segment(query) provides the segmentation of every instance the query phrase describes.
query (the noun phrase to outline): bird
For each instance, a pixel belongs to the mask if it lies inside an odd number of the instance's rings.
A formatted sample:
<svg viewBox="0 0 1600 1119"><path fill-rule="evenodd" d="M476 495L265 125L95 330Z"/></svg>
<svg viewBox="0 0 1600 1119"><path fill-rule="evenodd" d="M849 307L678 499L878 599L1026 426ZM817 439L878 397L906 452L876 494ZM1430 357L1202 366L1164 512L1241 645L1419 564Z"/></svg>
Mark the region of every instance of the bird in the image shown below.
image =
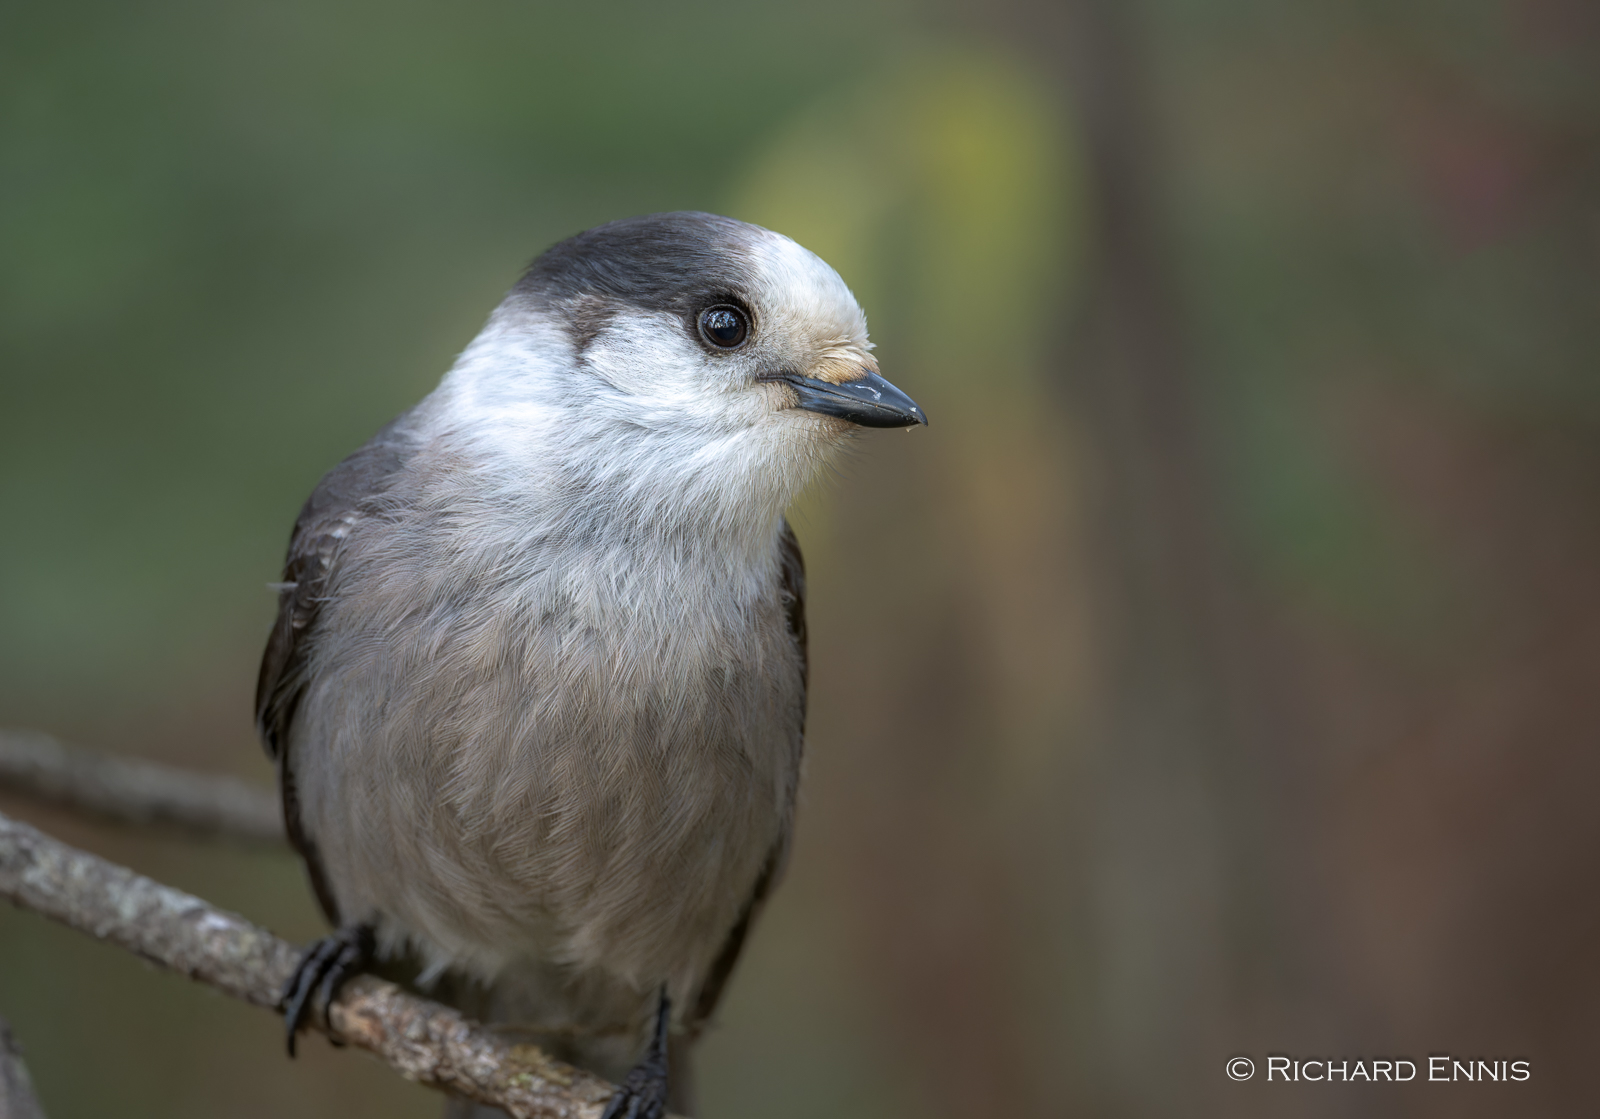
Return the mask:
<svg viewBox="0 0 1600 1119"><path fill-rule="evenodd" d="M786 236L724 216L683 211L612 221L557 243L533 261L431 394L325 475L296 520L257 689L257 729L277 769L286 828L334 932L310 946L283 991L288 1041L352 974L409 958L419 989L451 989L485 1020L535 1036L559 1056L619 1083L606 1119L654 1119L688 1105L685 1056L714 1011L752 924L783 874L791 845L804 742L808 670L803 557L785 510L863 429L926 425L924 411L880 374L862 308L833 267Z"/></svg>

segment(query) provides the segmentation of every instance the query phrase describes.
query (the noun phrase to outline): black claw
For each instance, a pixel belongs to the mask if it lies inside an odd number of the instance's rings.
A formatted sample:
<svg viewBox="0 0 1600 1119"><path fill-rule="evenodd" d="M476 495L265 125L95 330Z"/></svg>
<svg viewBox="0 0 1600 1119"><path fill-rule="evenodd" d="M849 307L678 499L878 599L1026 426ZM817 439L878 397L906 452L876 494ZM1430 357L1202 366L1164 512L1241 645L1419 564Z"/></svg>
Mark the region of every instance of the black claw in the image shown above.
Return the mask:
<svg viewBox="0 0 1600 1119"><path fill-rule="evenodd" d="M656 1024L650 1045L641 1059L631 1070L608 1102L600 1119L664 1119L667 1113L668 1085L668 1029L670 1018L670 1001L663 987L659 1000Z"/></svg>
<svg viewBox="0 0 1600 1119"><path fill-rule="evenodd" d="M325 1012L343 983L371 963L374 945L372 928L365 925L346 927L313 943L285 984L280 1000L285 1016L287 1051L291 1058L295 1056L296 1038L314 1004L312 996L315 991Z"/></svg>
<svg viewBox="0 0 1600 1119"><path fill-rule="evenodd" d="M303 1024L310 1004L310 997L318 980L332 959L343 945L336 934L316 941L308 949L286 983L279 1002L285 1007L288 1055L294 1057L296 1034Z"/></svg>

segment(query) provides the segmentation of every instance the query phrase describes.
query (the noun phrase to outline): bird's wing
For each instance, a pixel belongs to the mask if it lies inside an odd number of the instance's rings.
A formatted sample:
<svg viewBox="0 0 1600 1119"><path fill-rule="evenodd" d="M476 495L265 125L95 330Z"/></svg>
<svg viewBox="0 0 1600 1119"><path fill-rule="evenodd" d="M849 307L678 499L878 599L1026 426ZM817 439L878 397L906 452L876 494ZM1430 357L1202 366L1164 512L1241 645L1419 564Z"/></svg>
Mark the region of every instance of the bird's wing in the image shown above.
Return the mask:
<svg viewBox="0 0 1600 1119"><path fill-rule="evenodd" d="M752 923L785 870L790 848L791 829L786 826L778 842L771 851L751 895L700 990L690 1020L690 1030L695 1033L711 1018L742 949ZM806 588L804 563L798 540L786 519L780 537L781 567L781 593L786 613L787 627L798 654L801 674L799 733L804 734L808 669L808 654L805 609Z"/></svg>
<svg viewBox="0 0 1600 1119"><path fill-rule="evenodd" d="M337 563L341 543L358 521L371 514L405 461L411 444L398 430L398 420L328 473L308 498L294 526L279 595L279 613L263 656L256 697L256 726L269 756L277 763L286 831L293 846L304 859L319 901L327 917L337 926L339 915L313 842L301 827L290 743L296 712L308 684L308 661L321 607Z"/></svg>

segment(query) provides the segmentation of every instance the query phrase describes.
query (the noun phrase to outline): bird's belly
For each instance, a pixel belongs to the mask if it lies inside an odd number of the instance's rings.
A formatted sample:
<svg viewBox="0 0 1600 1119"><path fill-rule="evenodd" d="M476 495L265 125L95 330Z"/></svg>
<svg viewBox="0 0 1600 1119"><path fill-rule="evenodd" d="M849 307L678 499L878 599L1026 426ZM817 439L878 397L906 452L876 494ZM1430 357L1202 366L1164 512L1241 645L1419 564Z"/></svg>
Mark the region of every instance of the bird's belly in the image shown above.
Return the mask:
<svg viewBox="0 0 1600 1119"><path fill-rule="evenodd" d="M799 766L799 668L786 645L753 641L738 655L708 656L680 644L656 658L624 660L591 639L507 651L484 641L435 643L422 658L390 657L354 665L343 681L325 673L328 748L320 752L329 772L307 814L345 921L374 916L390 941L407 940L433 962L491 978L522 959L570 967L575 975L600 970L637 989L666 983L686 998L703 978L749 899L764 864L788 831Z"/></svg>

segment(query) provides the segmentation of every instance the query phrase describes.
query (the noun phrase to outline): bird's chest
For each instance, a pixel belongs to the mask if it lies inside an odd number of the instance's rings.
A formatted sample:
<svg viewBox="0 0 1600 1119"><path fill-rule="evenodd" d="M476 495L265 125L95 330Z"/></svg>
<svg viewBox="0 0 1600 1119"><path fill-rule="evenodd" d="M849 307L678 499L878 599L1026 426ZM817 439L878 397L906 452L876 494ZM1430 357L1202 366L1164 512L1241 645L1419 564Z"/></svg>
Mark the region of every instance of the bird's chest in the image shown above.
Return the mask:
<svg viewBox="0 0 1600 1119"><path fill-rule="evenodd" d="M335 601L338 641L325 646L304 715L307 822L323 848L343 909L380 912L408 935L486 976L520 956L595 963L627 976L694 975L709 966L765 865L787 835L799 773L803 699L800 657L776 591L709 594L707 578L683 565L552 564L526 577L507 579L486 564L475 568L440 559L413 567L421 577L406 583L374 571L364 593Z"/></svg>
<svg viewBox="0 0 1600 1119"><path fill-rule="evenodd" d="M660 769L689 771L708 764L741 764L758 770L793 713L798 667L776 595L714 596L687 578L669 579L658 574L600 577L587 573L529 580L474 608L478 631L467 628L446 642L452 689L462 696L493 697L487 705L447 704L449 721L472 720L477 714L500 723L477 736L499 742L500 748L540 770L570 758L588 759L596 768L593 778L613 781Z"/></svg>
<svg viewBox="0 0 1600 1119"><path fill-rule="evenodd" d="M514 921L536 909L584 941L633 940L639 929L661 922L657 945L683 938L717 941L742 904L759 870L788 826L798 779L801 712L800 665L775 595L713 605L660 579L567 579L520 586L480 614L480 627L432 644L433 681L420 705L427 712L437 825L454 859L502 879Z"/></svg>

